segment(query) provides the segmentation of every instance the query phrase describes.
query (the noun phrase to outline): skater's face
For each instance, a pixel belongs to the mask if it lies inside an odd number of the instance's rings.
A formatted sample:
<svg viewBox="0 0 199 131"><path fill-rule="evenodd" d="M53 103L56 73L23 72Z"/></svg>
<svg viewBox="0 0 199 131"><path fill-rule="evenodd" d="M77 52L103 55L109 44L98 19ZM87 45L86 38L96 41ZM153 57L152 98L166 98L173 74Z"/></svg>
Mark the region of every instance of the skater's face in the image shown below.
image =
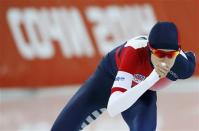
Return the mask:
<svg viewBox="0 0 199 131"><path fill-rule="evenodd" d="M151 61L154 67L158 73L161 77L165 77L172 67L173 66L177 56L179 53L180 52L175 50L161 49L150 49L151 51Z"/></svg>

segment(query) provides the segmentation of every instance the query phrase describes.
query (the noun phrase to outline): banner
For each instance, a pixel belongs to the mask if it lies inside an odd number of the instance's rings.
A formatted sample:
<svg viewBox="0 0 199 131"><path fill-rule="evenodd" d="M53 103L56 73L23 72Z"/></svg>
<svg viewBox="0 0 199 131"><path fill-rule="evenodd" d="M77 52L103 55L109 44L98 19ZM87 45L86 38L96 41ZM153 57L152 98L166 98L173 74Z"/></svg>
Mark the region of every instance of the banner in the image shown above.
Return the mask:
<svg viewBox="0 0 199 131"><path fill-rule="evenodd" d="M53 0L42 0L38 1L30 0L22 0L18 1L14 0L0 0L0 83L0 87L14 87L18 86L27 87L52 86L71 84L81 84L92 74L100 60L106 53L118 45L131 38L141 34L148 34L152 26L158 21L174 21L177 25L181 36L180 40L183 50L188 51L190 50L195 52L198 57L199 55L199 13L199 9L197 6L199 3L197 0L165 1L141 0L120 0L104 1L98 0L94 1L90 0L77 0L73 1L65 0L61 0L57 1ZM199 63L197 63L197 69L195 75L199 75ZM199 56L196 60L199 61Z"/></svg>

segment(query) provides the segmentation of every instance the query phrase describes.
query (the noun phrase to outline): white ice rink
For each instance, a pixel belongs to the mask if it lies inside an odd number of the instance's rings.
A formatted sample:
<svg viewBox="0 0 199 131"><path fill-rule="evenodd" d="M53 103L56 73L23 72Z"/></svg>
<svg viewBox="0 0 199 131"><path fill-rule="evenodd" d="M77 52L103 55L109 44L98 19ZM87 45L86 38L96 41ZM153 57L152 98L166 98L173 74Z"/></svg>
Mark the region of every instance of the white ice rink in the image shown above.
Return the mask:
<svg viewBox="0 0 199 131"><path fill-rule="evenodd" d="M1 89L0 92L0 131L49 131L54 121L61 110L65 105L70 98L77 90L80 87L78 86L66 86L54 88L40 89L26 89L28 90L16 89L9 90ZM158 92L158 126L157 131L199 131L199 78L194 78L184 81L179 81L174 83L167 88L163 90ZM90 125L82 131L129 131L127 126L120 116L112 118L108 116L107 112L104 112L99 118Z"/></svg>

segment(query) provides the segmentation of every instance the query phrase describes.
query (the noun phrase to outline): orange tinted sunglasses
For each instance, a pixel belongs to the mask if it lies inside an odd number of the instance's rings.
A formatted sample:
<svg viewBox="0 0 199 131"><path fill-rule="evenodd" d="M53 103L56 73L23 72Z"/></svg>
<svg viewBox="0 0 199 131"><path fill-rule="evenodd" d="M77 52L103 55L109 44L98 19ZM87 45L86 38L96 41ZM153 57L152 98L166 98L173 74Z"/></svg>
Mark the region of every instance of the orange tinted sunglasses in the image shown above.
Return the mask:
<svg viewBox="0 0 199 131"><path fill-rule="evenodd" d="M148 43L150 49L153 54L160 58L162 58L166 57L171 58L175 57L180 53L178 49L178 51L171 51L167 52L160 50L152 48Z"/></svg>

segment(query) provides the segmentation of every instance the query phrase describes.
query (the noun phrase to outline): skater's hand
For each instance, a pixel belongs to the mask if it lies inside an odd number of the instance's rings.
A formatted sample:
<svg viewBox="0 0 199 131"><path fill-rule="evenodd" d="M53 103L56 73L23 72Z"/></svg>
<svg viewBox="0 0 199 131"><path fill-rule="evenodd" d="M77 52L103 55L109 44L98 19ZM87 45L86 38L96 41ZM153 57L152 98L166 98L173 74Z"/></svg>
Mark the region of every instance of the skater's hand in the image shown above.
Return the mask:
<svg viewBox="0 0 199 131"><path fill-rule="evenodd" d="M170 68L166 63L162 62L163 63L159 63L155 65L155 69L158 74L160 78L162 78L166 77L166 76L170 70Z"/></svg>

